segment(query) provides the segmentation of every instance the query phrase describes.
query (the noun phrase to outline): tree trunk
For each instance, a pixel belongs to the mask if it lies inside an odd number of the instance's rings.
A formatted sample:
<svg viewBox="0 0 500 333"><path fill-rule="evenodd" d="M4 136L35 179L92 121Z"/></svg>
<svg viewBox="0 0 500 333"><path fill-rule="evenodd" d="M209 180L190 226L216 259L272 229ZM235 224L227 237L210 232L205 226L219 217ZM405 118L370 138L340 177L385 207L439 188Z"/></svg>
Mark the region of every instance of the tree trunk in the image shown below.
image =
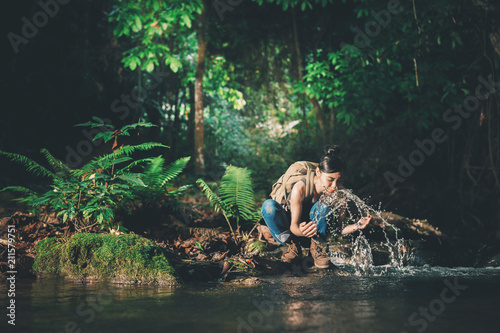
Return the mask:
<svg viewBox="0 0 500 333"><path fill-rule="evenodd" d="M203 8L200 18L200 22L198 34L198 57L195 81L195 117L194 142L195 174L200 175L205 173L204 148L204 127L203 104L203 77L205 70L206 37L205 39L206 29L206 5L205 0L202 0Z"/></svg>
<svg viewBox="0 0 500 333"><path fill-rule="evenodd" d="M175 156L177 157L179 152L180 136L180 118L179 120L180 114L179 116L180 111L179 104L180 87L181 86L177 85L175 90L174 107L175 107L174 114L173 130L174 136L174 143L173 148L172 146Z"/></svg>

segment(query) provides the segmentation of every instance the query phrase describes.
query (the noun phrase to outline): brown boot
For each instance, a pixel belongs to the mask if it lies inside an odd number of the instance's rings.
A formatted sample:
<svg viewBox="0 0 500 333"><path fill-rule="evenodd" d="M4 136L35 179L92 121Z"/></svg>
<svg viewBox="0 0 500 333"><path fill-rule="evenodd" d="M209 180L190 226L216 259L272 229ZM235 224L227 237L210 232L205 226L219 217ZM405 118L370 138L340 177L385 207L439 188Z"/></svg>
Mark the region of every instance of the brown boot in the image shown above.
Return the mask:
<svg viewBox="0 0 500 333"><path fill-rule="evenodd" d="M321 244L311 239L310 254L314 260L314 265L318 268L324 269L329 267L331 262L330 261L328 244L327 243L323 243Z"/></svg>
<svg viewBox="0 0 500 333"><path fill-rule="evenodd" d="M302 256L302 250L299 243L294 240L290 240L285 243L289 246L288 247L283 253L281 257L281 261L287 263L291 263L301 258Z"/></svg>

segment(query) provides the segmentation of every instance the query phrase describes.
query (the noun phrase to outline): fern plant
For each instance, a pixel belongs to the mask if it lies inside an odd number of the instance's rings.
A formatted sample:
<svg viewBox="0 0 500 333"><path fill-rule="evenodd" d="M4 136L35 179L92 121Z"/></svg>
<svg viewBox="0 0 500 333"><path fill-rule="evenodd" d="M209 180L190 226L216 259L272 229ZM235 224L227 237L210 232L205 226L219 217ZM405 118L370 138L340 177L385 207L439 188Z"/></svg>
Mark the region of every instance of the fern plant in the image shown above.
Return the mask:
<svg viewBox="0 0 500 333"><path fill-rule="evenodd" d="M112 153L97 157L78 169L74 169L52 156L48 150L42 148L41 152L54 172L49 170L36 162L22 155L0 151L0 154L15 162L22 164L27 171L39 176L48 177L52 180L51 189L43 193L37 193L25 187L15 186L6 187L0 191L17 192L21 197L17 199L33 207L55 212L57 216L62 218L63 222L71 222L78 231L96 224L103 228L115 228L112 223L116 212L123 209L130 201L149 193L155 192L157 196L164 195L164 187L178 175L189 161L189 157L179 159L166 168L163 168L164 159L160 157L135 160L130 156L137 151L145 151L158 147L169 148L159 143L151 142L134 145L118 145L116 139L121 135L128 135L128 131L140 125L135 124L126 126L102 138L106 140L114 138L115 142ZM94 122L90 122L91 125L97 123L100 118L94 117ZM146 188L151 191L142 191ZM125 229L120 226L116 229Z"/></svg>
<svg viewBox="0 0 500 333"><path fill-rule="evenodd" d="M221 180L221 184L217 195L203 179L198 179L197 183L214 208L218 212L222 212L228 224L235 241L236 241L236 235L232 226L232 222L236 222L236 233L239 233L241 221L257 222L260 218L260 214L256 207L250 171L247 169L229 165L226 170Z"/></svg>
<svg viewBox="0 0 500 333"><path fill-rule="evenodd" d="M144 169L142 176L142 179L147 186L148 187L138 189L138 192L144 203L148 206L156 205L160 202L162 197L166 196L175 198L190 186L182 186L176 190L166 191L172 185L172 181L183 171L190 159L190 157L183 157L178 159L167 166L164 166L165 162L164 158L161 156L148 159L148 163Z"/></svg>

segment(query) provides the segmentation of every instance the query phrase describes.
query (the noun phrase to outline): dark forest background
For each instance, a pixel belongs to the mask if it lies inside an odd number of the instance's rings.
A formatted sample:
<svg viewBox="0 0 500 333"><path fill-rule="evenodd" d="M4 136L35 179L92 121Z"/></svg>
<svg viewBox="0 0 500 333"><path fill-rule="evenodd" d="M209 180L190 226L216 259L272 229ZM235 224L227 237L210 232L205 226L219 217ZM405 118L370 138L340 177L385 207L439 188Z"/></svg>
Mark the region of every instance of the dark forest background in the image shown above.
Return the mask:
<svg viewBox="0 0 500 333"><path fill-rule="evenodd" d="M333 143L341 146L348 165L346 185L376 206L413 218L425 218L446 233L494 237L500 230L500 127L499 114L500 7L495 1L465 0L253 1L134 1L102 0L42 1L23 0L9 3L2 11L2 33L0 150L22 154L41 162L40 148L46 148L59 159L77 165L111 150L111 143L93 144L90 140L94 133L75 124L87 122L94 116L108 119L116 127L146 120L158 126L140 131L127 140L158 141L171 147L164 156L169 161L195 154L195 137L202 128L204 154L190 161L184 183L192 182L194 174L219 175L226 164L250 168L258 194L268 194L272 183L296 160L318 160L324 144ZM2 157L0 187L17 184L37 187L42 183ZM195 87L200 43L206 44L202 89L203 103L203 128L195 117ZM162 35L151 37L146 30L160 29L162 22L169 22ZM39 26L36 32L23 26L35 19ZM50 4L45 25L42 4Z"/></svg>

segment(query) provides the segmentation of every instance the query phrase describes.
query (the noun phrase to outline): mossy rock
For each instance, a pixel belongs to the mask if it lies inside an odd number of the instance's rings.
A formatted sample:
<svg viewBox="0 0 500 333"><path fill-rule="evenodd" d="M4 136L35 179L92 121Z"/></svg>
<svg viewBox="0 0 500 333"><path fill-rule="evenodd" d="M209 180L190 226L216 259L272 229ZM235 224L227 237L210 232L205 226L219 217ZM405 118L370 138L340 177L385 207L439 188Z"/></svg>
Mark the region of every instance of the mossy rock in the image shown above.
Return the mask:
<svg viewBox="0 0 500 333"><path fill-rule="evenodd" d="M114 282L130 284L134 283L170 285L177 284L179 280L173 268L159 247L151 241L138 235L129 234L125 235L78 233L69 238L48 238L39 242L36 247L36 256L33 269L38 275L57 273L73 279L86 280L95 280L110 279Z"/></svg>

